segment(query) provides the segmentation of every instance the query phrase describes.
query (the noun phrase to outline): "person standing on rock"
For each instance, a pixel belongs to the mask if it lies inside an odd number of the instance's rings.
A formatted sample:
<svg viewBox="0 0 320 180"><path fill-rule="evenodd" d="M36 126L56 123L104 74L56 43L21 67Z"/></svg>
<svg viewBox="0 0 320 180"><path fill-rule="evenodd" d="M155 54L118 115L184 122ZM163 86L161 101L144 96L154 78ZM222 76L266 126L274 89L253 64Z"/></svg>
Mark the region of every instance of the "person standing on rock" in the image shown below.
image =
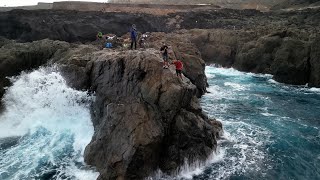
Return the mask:
<svg viewBox="0 0 320 180"><path fill-rule="evenodd" d="M131 51L133 48L133 44L135 49L137 48L137 35L136 26L137 25L133 24L130 30L131 40Z"/></svg>
<svg viewBox="0 0 320 180"><path fill-rule="evenodd" d="M182 81L182 76L183 64L181 60L174 60L173 59L172 64L174 64L176 68L176 74Z"/></svg>
<svg viewBox="0 0 320 180"><path fill-rule="evenodd" d="M164 63L163 64L163 68L167 69L169 67L168 60L169 59L168 56L168 47L165 42L163 42L163 46L160 48L160 52L161 51Z"/></svg>

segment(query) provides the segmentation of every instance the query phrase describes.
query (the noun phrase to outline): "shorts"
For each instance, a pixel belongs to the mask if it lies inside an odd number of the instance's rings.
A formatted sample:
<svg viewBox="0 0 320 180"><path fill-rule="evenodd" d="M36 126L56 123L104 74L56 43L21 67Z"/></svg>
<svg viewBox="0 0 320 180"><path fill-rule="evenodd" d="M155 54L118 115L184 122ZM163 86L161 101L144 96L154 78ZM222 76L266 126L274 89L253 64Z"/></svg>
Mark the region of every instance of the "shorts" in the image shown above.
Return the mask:
<svg viewBox="0 0 320 180"><path fill-rule="evenodd" d="M182 73L182 70L177 70L176 68L176 73L177 75Z"/></svg>
<svg viewBox="0 0 320 180"><path fill-rule="evenodd" d="M168 55L163 55L163 60L167 62L168 62Z"/></svg>

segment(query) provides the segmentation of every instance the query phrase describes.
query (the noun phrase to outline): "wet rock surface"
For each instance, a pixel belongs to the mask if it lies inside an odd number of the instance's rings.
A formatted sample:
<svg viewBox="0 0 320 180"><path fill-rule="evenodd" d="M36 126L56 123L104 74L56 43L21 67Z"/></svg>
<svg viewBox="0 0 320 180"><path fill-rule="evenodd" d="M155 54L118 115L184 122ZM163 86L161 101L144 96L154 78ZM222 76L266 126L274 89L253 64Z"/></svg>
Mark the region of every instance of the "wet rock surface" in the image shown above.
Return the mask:
<svg viewBox="0 0 320 180"><path fill-rule="evenodd" d="M91 84L93 89L96 93L97 99L93 106L93 120L95 128L95 134L91 142L86 148L85 159L88 164L95 165L101 173L99 179L115 179L119 178L130 179L141 179L158 169L170 173L174 171L188 159L190 163L198 159L205 160L215 148L221 126L212 126L211 121L202 112L196 97L196 87L186 78L182 81L176 76L173 69L162 69L161 57L155 51L148 50L146 51L112 52L97 52L88 64L87 68L90 73Z"/></svg>

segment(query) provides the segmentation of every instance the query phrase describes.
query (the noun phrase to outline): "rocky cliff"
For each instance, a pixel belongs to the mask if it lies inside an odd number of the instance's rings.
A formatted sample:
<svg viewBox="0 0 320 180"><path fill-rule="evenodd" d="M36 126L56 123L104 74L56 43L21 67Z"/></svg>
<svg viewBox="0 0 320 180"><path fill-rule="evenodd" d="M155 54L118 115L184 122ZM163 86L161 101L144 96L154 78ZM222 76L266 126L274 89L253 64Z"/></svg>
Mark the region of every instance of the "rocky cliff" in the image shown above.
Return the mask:
<svg viewBox="0 0 320 180"><path fill-rule="evenodd" d="M192 63L191 59L204 60L208 63L213 63L228 67L232 66L240 70L253 72L272 73L275 79L281 82L296 84L303 84L307 83L311 86L320 86L314 79L318 74L314 75L315 70L311 61L311 53L310 49L320 29L320 20L319 8L287 11L261 12L254 10L210 9L203 9L199 10L191 9L185 12L178 12L160 16L159 15L110 12L106 13L98 12L56 11L51 10L47 11L25 11L19 10L1 13L0 20L0 35L12 39L16 39L20 41L31 41L46 38L71 42L80 42L87 43L93 41L97 32L112 33L121 36L127 32L131 24L136 24L140 32L156 32L161 31L166 33L161 40L157 39L149 41L157 49L161 41L166 40L181 52L179 58L186 59L187 63ZM189 69L184 73L197 87L200 93L204 93L205 79L202 74L196 75L188 75ZM296 52L302 51L303 55L298 53L294 63L288 61L293 58L285 54L288 52ZM204 67L196 67L202 69Z"/></svg>
<svg viewBox="0 0 320 180"><path fill-rule="evenodd" d="M191 163L198 159L203 160L215 149L219 130L222 126L212 126L215 121L209 119L202 113L196 95L196 87L186 78L182 81L176 76L173 69L162 69L161 59L154 51L148 50L140 52L136 51L122 52L97 52L87 66L89 70L92 88L96 93L97 99L93 108L93 120L96 131L92 141L86 149L86 162L96 166L101 173L100 179L140 179L149 175L157 169L170 173L174 171L187 160Z"/></svg>
<svg viewBox="0 0 320 180"><path fill-rule="evenodd" d="M95 166L100 173L99 179L142 179L159 169L168 174L174 173L184 162L191 163L197 160L204 160L216 149L217 139L222 128L219 122L208 118L202 111L197 98L200 90L185 76L182 81L175 74L174 68L162 69L162 61L157 50L153 49L129 51L115 50L103 50L91 45L76 45L60 41L42 40L29 43L18 43L11 41L6 41L0 49L0 55L1 83L6 83L5 76L17 75L23 70L36 68L40 65L48 65L57 64L69 85L78 89L86 89L95 94L96 98L91 109L92 116L95 132L91 142L87 147L85 153L85 161L90 165ZM203 67L202 62L197 61L192 64L186 64L187 68L200 63L199 67ZM203 69L190 69L196 75L198 70L203 74ZM6 69L9 65L12 68Z"/></svg>

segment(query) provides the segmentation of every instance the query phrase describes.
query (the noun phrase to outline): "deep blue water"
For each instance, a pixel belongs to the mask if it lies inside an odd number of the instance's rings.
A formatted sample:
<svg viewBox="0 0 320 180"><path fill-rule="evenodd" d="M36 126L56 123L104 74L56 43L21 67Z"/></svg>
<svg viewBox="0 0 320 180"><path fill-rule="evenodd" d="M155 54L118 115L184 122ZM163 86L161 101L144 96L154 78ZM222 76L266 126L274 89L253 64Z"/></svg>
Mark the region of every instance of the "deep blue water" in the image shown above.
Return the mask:
<svg viewBox="0 0 320 180"><path fill-rule="evenodd" d="M193 179L231 179L235 180L250 179L301 179L312 180L320 179L320 89L314 88L306 88L302 86L292 86L279 83L273 81L271 75L260 75L240 72L233 69L228 69L212 67L207 66L206 70L209 84L209 93L202 98L201 103L204 110L208 115L221 121L225 131L223 139L219 141L219 147L215 156L211 162L199 172L193 174Z"/></svg>

